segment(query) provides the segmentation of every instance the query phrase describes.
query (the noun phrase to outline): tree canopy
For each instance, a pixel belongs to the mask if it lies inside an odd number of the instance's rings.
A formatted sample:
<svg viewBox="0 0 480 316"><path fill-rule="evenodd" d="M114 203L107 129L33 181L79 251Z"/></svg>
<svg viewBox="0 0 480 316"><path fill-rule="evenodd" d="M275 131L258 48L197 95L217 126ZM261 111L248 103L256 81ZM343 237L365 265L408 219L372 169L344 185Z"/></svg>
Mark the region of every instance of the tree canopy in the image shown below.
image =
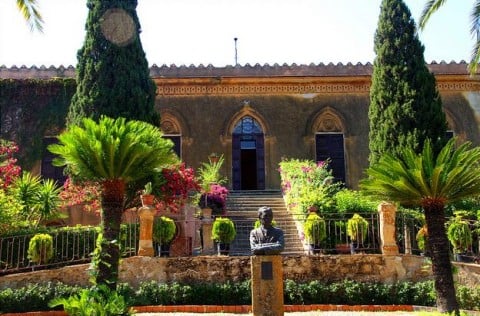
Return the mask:
<svg viewBox="0 0 480 316"><path fill-rule="evenodd" d="M395 155L407 147L413 147L416 152L420 152L426 139L431 139L435 153L445 144L447 125L436 83L434 76L427 67L424 58L424 48L418 38L415 23L408 8L402 0L383 0L374 42L375 58L373 68L369 113L370 130L369 134L370 164L375 163L383 153L389 152Z"/></svg>

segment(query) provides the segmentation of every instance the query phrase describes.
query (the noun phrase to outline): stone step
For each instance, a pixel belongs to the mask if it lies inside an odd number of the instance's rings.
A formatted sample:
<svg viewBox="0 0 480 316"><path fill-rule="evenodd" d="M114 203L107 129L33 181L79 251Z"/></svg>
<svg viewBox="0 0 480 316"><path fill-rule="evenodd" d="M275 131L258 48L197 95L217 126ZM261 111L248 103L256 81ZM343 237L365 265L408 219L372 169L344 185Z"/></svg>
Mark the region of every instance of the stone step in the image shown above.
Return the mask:
<svg viewBox="0 0 480 316"><path fill-rule="evenodd" d="M237 229L237 235L231 246L230 254L235 255L246 255L250 254L249 234L252 229L255 222L258 218L258 208L262 206L268 206L272 207L274 214L274 219L279 227L284 231L285 249L282 253L287 254L297 254L303 252L303 245L299 238L296 223L286 207L282 195L280 191L234 191L229 193L227 200L228 217L234 221Z"/></svg>

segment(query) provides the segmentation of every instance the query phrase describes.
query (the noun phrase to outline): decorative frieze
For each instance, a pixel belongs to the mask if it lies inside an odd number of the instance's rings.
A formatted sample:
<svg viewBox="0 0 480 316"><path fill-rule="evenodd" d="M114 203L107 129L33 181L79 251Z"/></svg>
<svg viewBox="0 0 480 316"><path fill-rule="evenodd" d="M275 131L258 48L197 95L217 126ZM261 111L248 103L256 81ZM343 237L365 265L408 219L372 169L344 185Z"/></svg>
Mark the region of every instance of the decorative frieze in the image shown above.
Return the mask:
<svg viewBox="0 0 480 316"><path fill-rule="evenodd" d="M161 83L161 79L157 79L158 87L157 94L163 96L184 96L207 95L274 95L278 94L282 95L317 94L334 94L357 93L368 93L370 88L370 83L358 84L336 84L332 83L320 84L307 84L297 83L291 84L287 83L283 84L271 84L265 83L255 84L221 85L223 84L214 85L204 84L206 85L194 84L190 84L186 82L182 85L170 85Z"/></svg>

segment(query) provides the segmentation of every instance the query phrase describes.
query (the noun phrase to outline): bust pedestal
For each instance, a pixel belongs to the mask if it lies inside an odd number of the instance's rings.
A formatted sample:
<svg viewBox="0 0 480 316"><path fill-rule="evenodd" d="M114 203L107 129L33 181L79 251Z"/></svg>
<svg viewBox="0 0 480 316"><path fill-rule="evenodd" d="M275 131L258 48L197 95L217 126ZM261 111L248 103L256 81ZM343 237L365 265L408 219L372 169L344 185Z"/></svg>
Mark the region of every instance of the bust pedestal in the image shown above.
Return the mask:
<svg viewBox="0 0 480 316"><path fill-rule="evenodd" d="M252 293L252 311L253 315L276 316L284 315L283 282L283 266L282 257L278 255L270 256L264 256L260 255L251 257L251 271L252 281L251 285Z"/></svg>

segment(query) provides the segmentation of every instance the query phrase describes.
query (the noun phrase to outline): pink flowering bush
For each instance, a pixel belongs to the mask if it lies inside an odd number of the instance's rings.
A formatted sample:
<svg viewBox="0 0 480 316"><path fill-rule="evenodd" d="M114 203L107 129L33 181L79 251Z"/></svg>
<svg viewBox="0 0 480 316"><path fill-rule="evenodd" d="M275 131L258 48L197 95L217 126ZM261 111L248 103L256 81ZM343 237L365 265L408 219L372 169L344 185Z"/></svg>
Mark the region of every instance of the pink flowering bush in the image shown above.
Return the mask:
<svg viewBox="0 0 480 316"><path fill-rule="evenodd" d="M282 192L284 196L287 205L291 211L301 214L307 213L310 207L315 206L319 213L332 212L335 206L334 195L340 188L342 184L334 182L331 170L328 167L328 161L324 161L316 162L308 160L290 159L284 159L280 162L278 171L280 172Z"/></svg>
<svg viewBox="0 0 480 316"><path fill-rule="evenodd" d="M167 209L172 212L178 212L180 208L184 206L190 193L199 191L200 187L195 177L194 170L186 167L184 163L171 166L163 169L152 177L153 193L155 196L155 206L157 210L163 210ZM62 206L67 207L77 205L82 205L84 210L99 213L101 209L100 197L101 195L101 184L96 182L75 182L68 178L64 184L60 197L62 201ZM131 194L135 197L127 200L126 209L141 206L140 197L141 191L136 189ZM137 188L141 185L137 183Z"/></svg>
<svg viewBox="0 0 480 316"><path fill-rule="evenodd" d="M16 178L18 178L21 172L21 167L16 164L17 160L14 156L17 151L18 153L18 146L13 142L8 141L0 139L0 185L2 189L6 189Z"/></svg>
<svg viewBox="0 0 480 316"><path fill-rule="evenodd" d="M100 197L101 191L101 185L96 182L89 182L85 181L79 182L75 182L69 177L64 183L62 190L59 195L61 202L61 207L69 207L77 205L83 205L83 210L93 212L99 214L101 209Z"/></svg>
<svg viewBox="0 0 480 316"><path fill-rule="evenodd" d="M224 214L226 206L226 200L229 192L227 188L221 185L217 184L211 184L209 192L203 193L200 197L198 204L200 208L212 208L212 214L216 215L220 215Z"/></svg>
<svg viewBox="0 0 480 316"><path fill-rule="evenodd" d="M178 212L185 204L190 194L193 194L200 191L200 186L195 176L194 169L189 167L187 168L184 163L179 163L181 164L170 166L172 167L162 169L161 173L154 183L154 195L156 196L157 204L157 209L162 209L166 208L173 212Z"/></svg>

